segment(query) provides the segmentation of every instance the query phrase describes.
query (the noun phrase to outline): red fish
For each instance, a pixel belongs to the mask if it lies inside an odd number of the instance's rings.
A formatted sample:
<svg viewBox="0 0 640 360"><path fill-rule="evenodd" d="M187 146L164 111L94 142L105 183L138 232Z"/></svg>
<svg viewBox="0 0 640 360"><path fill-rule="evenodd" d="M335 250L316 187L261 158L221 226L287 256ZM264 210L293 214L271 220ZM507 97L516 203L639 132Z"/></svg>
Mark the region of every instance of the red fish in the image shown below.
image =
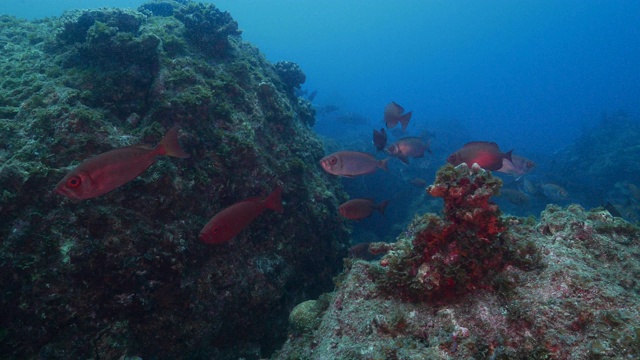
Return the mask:
<svg viewBox="0 0 640 360"><path fill-rule="evenodd" d="M411 184L416 187L423 188L427 186L427 182L425 179L421 178L415 178L411 180L410 183Z"/></svg>
<svg viewBox="0 0 640 360"><path fill-rule="evenodd" d="M533 170L536 165L533 161L517 155L511 155L511 161L505 158L502 159L502 167L497 171L509 174L519 177L528 173Z"/></svg>
<svg viewBox="0 0 640 360"><path fill-rule="evenodd" d="M329 155L320 160L320 164L325 171L331 174L348 177L353 177L373 173L379 168L384 170L388 170L387 166L388 158L383 160L378 160L370 154L352 151L340 151Z"/></svg>
<svg viewBox="0 0 640 360"><path fill-rule="evenodd" d="M397 141L385 149L386 153L399 159L405 164L409 164L408 157L419 158L424 157L424 152L427 151L431 153L428 143L424 143L421 138L417 137L406 137Z"/></svg>
<svg viewBox="0 0 640 360"><path fill-rule="evenodd" d="M380 151L384 149L387 143L387 136L386 132L384 128L380 128L382 129L379 131L375 129L373 131L373 144L377 151Z"/></svg>
<svg viewBox="0 0 640 360"><path fill-rule="evenodd" d="M384 114L384 121L388 129L389 128L394 128L399 122L402 127L402 131L404 132L409 123L410 119L412 115L412 111L404 114L404 108L398 104L392 101L385 107Z"/></svg>
<svg viewBox="0 0 640 360"><path fill-rule="evenodd" d="M562 187L556 184L550 183L545 183L540 186L545 196L554 201L560 201L566 199L569 193Z"/></svg>
<svg viewBox="0 0 640 360"><path fill-rule="evenodd" d="M510 202L518 206L522 206L529 203L529 196L522 192L518 190L512 189L506 189L502 188L504 189L500 189L499 195L503 196Z"/></svg>
<svg viewBox="0 0 640 360"><path fill-rule="evenodd" d="M96 197L111 191L127 183L140 175L150 166L156 162L158 156L169 156L181 158L188 158L189 156L181 147L178 141L178 134L179 126L176 125L167 132L159 144L154 148L147 146L131 146L112 150L88 159L84 161L64 177L56 186L55 192L76 201Z"/></svg>
<svg viewBox="0 0 640 360"><path fill-rule="evenodd" d="M264 210L269 209L282 213L283 209L281 199L282 187L278 186L269 196L262 200L255 198L248 199L234 204L217 213L204 227L199 234L199 238L202 242L210 244L220 244L230 240L238 234L259 216Z"/></svg>
<svg viewBox="0 0 640 360"><path fill-rule="evenodd" d="M340 214L344 217L351 220L358 220L366 218L372 215L373 211L377 210L384 215L385 208L387 207L389 201L387 200L383 201L376 205L373 199L354 199L346 202L340 205L338 209Z"/></svg>
<svg viewBox="0 0 640 360"><path fill-rule="evenodd" d="M449 156L446 161L455 166L465 162L470 168L475 162L484 169L492 171L498 170L502 167L503 159L511 160L511 156L512 150L506 153L501 152L497 144L493 142L477 141L467 143L460 149Z"/></svg>

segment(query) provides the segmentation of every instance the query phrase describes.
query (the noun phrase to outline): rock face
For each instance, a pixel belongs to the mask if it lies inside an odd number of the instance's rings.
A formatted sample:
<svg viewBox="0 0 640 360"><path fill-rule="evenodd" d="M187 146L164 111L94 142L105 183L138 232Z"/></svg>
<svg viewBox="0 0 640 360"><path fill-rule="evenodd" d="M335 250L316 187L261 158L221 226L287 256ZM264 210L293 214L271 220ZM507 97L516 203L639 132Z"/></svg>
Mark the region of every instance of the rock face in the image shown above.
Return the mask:
<svg viewBox="0 0 640 360"><path fill-rule="evenodd" d="M495 257L473 248L457 253L462 259L446 265L439 255L452 254L448 244L437 249L431 263L423 261L425 244L418 240L431 233L429 226L411 227L401 235L383 259L372 262L354 260L337 282L337 290L321 297L311 306L302 306L297 310L317 315L317 321L304 321L305 326L299 326L300 319L309 317L296 314L289 339L274 358L281 359L575 359L639 358L640 354L640 265L640 229L604 210L586 211L575 204L564 209L551 205L541 214L540 222L509 217L499 219L500 233L490 237L491 243L483 242L489 222L472 223L482 218L483 211L476 211L477 217L466 217L471 223L457 223L465 228L444 240L454 244L462 244L460 236L469 236L464 230L476 226L478 231L477 243L502 253L500 268L495 266ZM456 221L455 210L446 205L457 201L458 208L462 213L474 208L486 208L491 219L498 211L481 199L493 190L496 181L480 171L463 176L462 169L446 167L439 172L435 183L429 190L433 195L445 196L445 220L428 215L430 222ZM411 265L403 277L398 276L391 266ZM436 291L438 284L448 284L445 274L456 280L454 286ZM441 277L437 284L420 281L426 274ZM459 277L474 280L463 287L457 286ZM434 265L431 272L419 271L424 263ZM474 271L480 267L484 276L476 278ZM472 192L469 183L478 185ZM452 193L461 195L447 199Z"/></svg>
<svg viewBox="0 0 640 360"><path fill-rule="evenodd" d="M285 340L288 314L295 304L330 290L332 276L339 270L348 245L347 232L335 208L346 199L337 180L325 175L316 163L323 155L322 145L308 128L315 118L311 104L294 96L292 85L251 45L241 41L235 20L212 5L181 1L154 1L133 10L104 9L69 12L60 18L31 22L0 16L0 197L0 279L3 290L0 300L0 352L6 358L119 358L123 356L163 359L259 358L270 355ZM117 147L145 143L155 145L173 124L181 125L180 141L190 159L161 158L137 179L103 196L75 203L52 192L57 182L83 160ZM238 201L268 193L279 184L283 186L284 213L266 212L229 243L211 247L198 241L198 232L215 213Z"/></svg>

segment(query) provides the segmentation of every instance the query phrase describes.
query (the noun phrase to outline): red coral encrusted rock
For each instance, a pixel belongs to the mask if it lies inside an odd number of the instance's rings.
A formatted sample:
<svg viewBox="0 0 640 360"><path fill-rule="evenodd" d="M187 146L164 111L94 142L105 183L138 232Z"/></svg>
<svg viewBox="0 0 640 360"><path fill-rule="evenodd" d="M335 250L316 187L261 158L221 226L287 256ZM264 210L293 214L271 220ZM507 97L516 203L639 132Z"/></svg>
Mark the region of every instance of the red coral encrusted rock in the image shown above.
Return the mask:
<svg viewBox="0 0 640 360"><path fill-rule="evenodd" d="M381 281L382 287L406 300L412 301L435 300L452 297L489 284L487 277L503 268L509 249L499 235L507 229L501 220L499 207L490 201L491 196L497 194L502 183L500 179L492 177L491 173L475 166L469 168L465 163L456 167L448 164L439 170L434 184L427 188L427 193L444 199L444 218L431 214L427 214L414 220L407 231L397 241L395 249L384 258L386 274Z"/></svg>

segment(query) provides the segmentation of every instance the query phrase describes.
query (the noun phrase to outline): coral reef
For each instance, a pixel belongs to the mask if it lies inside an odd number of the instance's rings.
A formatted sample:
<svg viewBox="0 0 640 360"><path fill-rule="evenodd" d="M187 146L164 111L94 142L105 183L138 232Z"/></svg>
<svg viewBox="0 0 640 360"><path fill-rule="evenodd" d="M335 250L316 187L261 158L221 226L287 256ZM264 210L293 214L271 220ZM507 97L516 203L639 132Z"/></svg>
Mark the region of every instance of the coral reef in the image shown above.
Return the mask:
<svg viewBox="0 0 640 360"><path fill-rule="evenodd" d="M319 319L291 335L285 345L273 358L280 359L611 359L636 358L640 356L640 285L637 280L640 275L640 229L600 209L586 211L575 204L564 209L551 205L541 214L540 222L511 217L501 218L492 226L468 223L472 218L459 215L474 214L473 209L485 209L476 213L476 220L495 217L498 211L485 201L488 194L495 192L499 182L484 173L447 167L439 171L438 180L429 190L462 208L445 208L445 221L430 215L407 230L384 258L375 262L349 261L346 271L337 278L335 292L323 295L331 304L319 314ZM435 226L445 230L450 222L461 221L464 227L472 226L490 239L489 243L476 239L480 243L497 251L496 243L501 242L505 249L501 267L488 267L493 269L476 289L454 287L453 293L430 291L424 284L393 275L403 292L389 292L390 263L394 257L420 266L426 247L420 243L425 234L436 235ZM449 240L457 243L470 233L449 229ZM422 249L412 257L401 256L414 244ZM448 247L444 244L436 254L444 254ZM496 261L492 254L485 254L490 263ZM419 288L407 290L407 281ZM441 265L443 261L436 256L433 262ZM416 292L426 292L430 296L418 296ZM473 247L474 254L483 254ZM476 268L466 266L466 272ZM421 272L415 268L414 277ZM478 280L471 273L468 278Z"/></svg>
<svg viewBox="0 0 640 360"><path fill-rule="evenodd" d="M0 352L3 358L107 358L136 357L162 359L258 358L269 356L286 338L289 311L295 304L330 290L332 276L338 272L348 248L348 232L335 209L346 197L337 180L326 176L316 164L323 154L322 145L307 126L314 118L309 106L287 91L275 69L252 45L241 41L235 20L211 5L184 1L157 0L142 6L138 11L109 9L73 11L60 17L31 22L0 15L0 132L0 280L4 290L0 300ZM180 160L163 158L131 182L103 196L75 203L53 193L54 186L68 171L87 158L118 147L143 143L156 144L173 124L181 125L180 143L192 157ZM215 213L240 200L260 195L280 184L283 188L284 214L266 214L228 244L212 247L197 240L198 232Z"/></svg>
<svg viewBox="0 0 640 360"><path fill-rule="evenodd" d="M438 300L444 297L451 297L489 285L490 276L502 270L510 259L515 260L517 252L505 237L499 235L506 230L497 206L488 200L498 192L502 182L475 164L471 169L465 163L454 167L448 164L438 171L434 185L427 188L429 195L444 198L444 220L434 214L427 214L414 220L402 237L397 240L394 251L390 252L381 262L387 267L380 284L388 293L395 294L408 301Z"/></svg>

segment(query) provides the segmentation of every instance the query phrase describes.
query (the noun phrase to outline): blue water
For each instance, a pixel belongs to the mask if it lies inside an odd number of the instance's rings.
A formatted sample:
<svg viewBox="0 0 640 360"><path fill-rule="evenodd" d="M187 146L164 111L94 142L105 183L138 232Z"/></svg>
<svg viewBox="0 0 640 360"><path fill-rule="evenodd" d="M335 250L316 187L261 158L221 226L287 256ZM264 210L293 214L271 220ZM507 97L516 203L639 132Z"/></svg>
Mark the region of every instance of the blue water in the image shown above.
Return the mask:
<svg viewBox="0 0 640 360"><path fill-rule="evenodd" d="M430 134L434 155L407 168L394 161L390 174L380 173L361 179L345 180L344 184L352 197L391 197L385 226L373 219L366 227L387 226L385 236L398 232L411 215L409 203L422 193L406 186L406 180L420 176L429 181L450 152L473 140L496 141L505 152L510 149L541 164L534 174L541 182L551 179L543 165L553 161L554 154L572 144L580 135L600 122L603 115L623 111L635 118L640 114L640 1L432 1L420 0L406 1L334 0L312 1L259 1L225 0L213 2L222 10L230 12L243 31L243 39L256 45L270 61L290 60L300 64L308 78L302 89L309 93L317 89L314 105L319 109L315 130L327 139L327 149L332 151L344 148L371 151L371 130L382 127L383 107L392 100L415 112L408 130L411 135ZM74 0L21 0L1 3L0 12L31 19L61 15L65 9L103 7L137 7L145 1L107 0L78 1ZM326 114L319 110L334 105L338 110ZM381 194L381 189L396 189Z"/></svg>
<svg viewBox="0 0 640 360"><path fill-rule="evenodd" d="M337 104L344 111L356 112L370 119L372 124L379 124L385 103L394 100L414 112L414 126L427 128L436 133L447 130L453 120L464 128L473 139L491 140L522 153L554 153L598 121L602 113L622 110L634 115L640 113L640 26L640 2L636 1L424 1L339 1L266 1L226 0L213 2L221 9L230 12L243 31L243 38L257 46L271 61L290 60L299 63L307 75L306 89L319 91L315 101L318 105ZM107 6L134 8L145 2L138 0L17 0L0 4L0 12L28 18L60 15L65 9ZM323 132L343 131L338 123L320 127Z"/></svg>

